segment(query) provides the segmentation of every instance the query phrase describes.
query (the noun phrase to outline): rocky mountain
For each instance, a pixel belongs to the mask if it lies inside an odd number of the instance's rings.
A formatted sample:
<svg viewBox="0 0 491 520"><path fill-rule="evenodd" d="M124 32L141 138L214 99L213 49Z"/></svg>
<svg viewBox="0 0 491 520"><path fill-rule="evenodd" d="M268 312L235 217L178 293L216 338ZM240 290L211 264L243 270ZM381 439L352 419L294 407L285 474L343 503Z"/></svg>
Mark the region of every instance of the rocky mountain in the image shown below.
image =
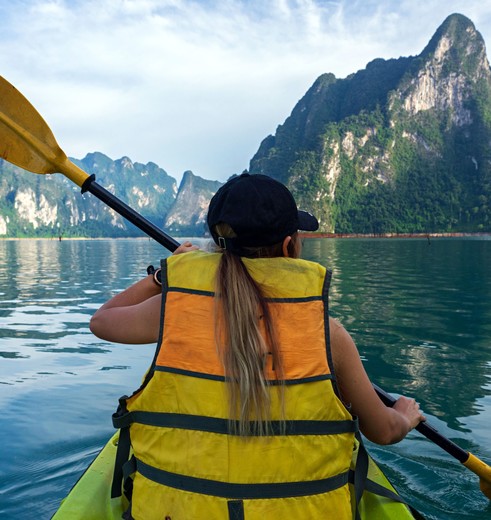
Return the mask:
<svg viewBox="0 0 491 520"><path fill-rule="evenodd" d="M27 172L0 159L0 236L14 237L25 236L140 236L141 232L89 193L81 195L80 189L62 175L37 175ZM89 154L82 160L71 160L89 174L95 174L98 183L161 228L166 218L171 224L172 232L195 234L203 234L203 219L209 199L220 184L216 181L206 181L186 171L178 193L176 181L154 163L142 164L132 162L127 156L114 161L103 154L98 152ZM193 208L184 215L183 210Z"/></svg>
<svg viewBox="0 0 491 520"><path fill-rule="evenodd" d="M277 128L276 133L265 138L250 163L249 172L267 174L287 184L302 207L318 215L322 231L346 233L491 231L491 73L482 36L466 16L454 14L446 19L420 55L387 60L375 59L362 70L340 80L332 74L321 75L294 108L290 116ZM58 234L84 236L133 236L141 233L89 194L80 197L79 189L59 174L44 178L28 173L0 160L0 236L48 236ZM95 173L99 183L159 226L163 226L173 235L203 235L208 201L221 184L186 172L178 189L175 180L155 164L138 164L125 157L114 161L100 153L92 153L76 163L89 173Z"/></svg>
<svg viewBox="0 0 491 520"><path fill-rule="evenodd" d="M60 174L48 175L36 175L16 167L0 159L0 236L49 236L53 235L74 236L134 236L140 234L138 230L90 194L80 195L80 188ZM71 159L89 174L95 174L98 182L107 189L157 225L162 225L165 216L175 200L177 192L176 181L154 163L145 164L133 163L127 156L115 161L100 153L91 153L82 160Z"/></svg>
<svg viewBox="0 0 491 520"><path fill-rule="evenodd" d="M264 173L280 180L289 186L302 206L318 215L323 231L371 233L392 232L465 231L491 230L491 74L483 39L470 20L458 13L448 17L419 56L387 60L375 59L364 69L341 80L328 73L319 77L273 136L266 137L250 164L250 173Z"/></svg>
<svg viewBox="0 0 491 520"><path fill-rule="evenodd" d="M164 227L171 235L186 236L201 236L207 231L206 224L206 218L209 202L212 197L222 184L220 181L210 181L194 175L191 171L186 171L181 181L176 199L165 220Z"/></svg>

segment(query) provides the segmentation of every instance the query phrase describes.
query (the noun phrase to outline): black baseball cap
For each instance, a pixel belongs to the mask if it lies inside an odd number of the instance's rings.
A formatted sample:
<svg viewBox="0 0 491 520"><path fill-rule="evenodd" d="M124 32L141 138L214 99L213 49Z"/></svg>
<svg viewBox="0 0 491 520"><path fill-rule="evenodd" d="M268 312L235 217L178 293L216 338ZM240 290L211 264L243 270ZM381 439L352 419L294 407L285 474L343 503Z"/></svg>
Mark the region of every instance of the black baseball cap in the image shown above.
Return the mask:
<svg viewBox="0 0 491 520"><path fill-rule="evenodd" d="M317 219L309 213L298 209L293 196L285 185L266 175L244 173L239 176L233 177L222 186L211 199L208 211L207 221L210 232L216 244L239 253L241 247L257 247L275 245L298 230L309 231L316 231L319 226ZM226 223L233 229L238 237L232 239L219 237L213 227L220 223Z"/></svg>

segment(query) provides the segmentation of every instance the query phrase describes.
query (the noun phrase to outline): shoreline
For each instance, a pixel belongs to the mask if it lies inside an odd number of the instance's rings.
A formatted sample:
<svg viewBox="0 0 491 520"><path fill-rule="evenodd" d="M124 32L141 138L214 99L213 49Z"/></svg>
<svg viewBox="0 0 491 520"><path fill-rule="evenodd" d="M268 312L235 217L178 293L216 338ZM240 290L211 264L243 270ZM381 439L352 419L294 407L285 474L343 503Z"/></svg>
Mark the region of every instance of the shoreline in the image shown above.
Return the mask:
<svg viewBox="0 0 491 520"><path fill-rule="evenodd" d="M54 241L58 242L63 241L72 241L95 240L147 240L153 240L151 237L145 236L143 237L62 237L61 239L58 237L0 237L0 241L22 241L26 240L49 241Z"/></svg>
<svg viewBox="0 0 491 520"><path fill-rule="evenodd" d="M491 232L452 232L408 233L372 233L368 234L356 233L339 233L317 232L299 232L300 238L331 238L350 239L348 238L363 239L371 238L376 239L389 239L393 238L398 239L422 239L443 238L451 238L478 237L491 236ZM95 240L152 240L152 238L147 236L141 237L62 237L61 239L58 237L0 237L0 241L23 241L27 240L46 241L72 241ZM212 239L208 236L194 237L176 237L176 239Z"/></svg>
<svg viewBox="0 0 491 520"><path fill-rule="evenodd" d="M303 238L376 238L383 238L388 239L392 238L401 239L421 239L442 238L476 237L485 236L491 236L491 232L449 232L412 233L373 233L369 234L351 233L334 233L300 232L299 235Z"/></svg>

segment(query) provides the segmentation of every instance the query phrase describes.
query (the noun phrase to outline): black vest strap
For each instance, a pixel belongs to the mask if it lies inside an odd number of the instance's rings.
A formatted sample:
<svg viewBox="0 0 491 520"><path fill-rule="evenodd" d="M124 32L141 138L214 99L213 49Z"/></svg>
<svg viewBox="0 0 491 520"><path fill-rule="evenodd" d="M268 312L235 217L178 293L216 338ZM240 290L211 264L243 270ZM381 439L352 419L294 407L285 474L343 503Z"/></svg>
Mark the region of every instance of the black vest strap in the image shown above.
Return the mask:
<svg viewBox="0 0 491 520"><path fill-rule="evenodd" d="M355 520L361 520L359 512L359 504L366 486L368 472L369 462L368 454L365 447L361 436L358 431L355 435L359 443L357 458L355 467L354 478L355 504Z"/></svg>
<svg viewBox="0 0 491 520"><path fill-rule="evenodd" d="M244 513L244 508L243 501L241 500L232 500L228 502L228 506L229 520L245 520Z"/></svg>
<svg viewBox="0 0 491 520"><path fill-rule="evenodd" d="M369 479L366 480L365 491L370 493L387 498L393 501L406 504L406 501L401 498L398 494L391 490Z"/></svg>
<svg viewBox="0 0 491 520"><path fill-rule="evenodd" d="M156 372L164 372L198 378L224 382L230 381L224 376L199 372L160 365L152 368ZM268 380L267 382L268 386L275 386L282 385L289 386L327 380L331 380L335 377L331 374L323 374L319 375L295 379L275 380Z"/></svg>
<svg viewBox="0 0 491 520"><path fill-rule="evenodd" d="M364 492L368 492L380 496L384 497L396 502L406 504L406 501L401 498L397 493L373 481L368 478L369 457L360 434L356 433L355 435L359 443L357 459L356 461L355 470L350 470L349 475L349 482L354 485L355 499L355 520L360 520L359 505L361 499Z"/></svg>
<svg viewBox="0 0 491 520"><path fill-rule="evenodd" d="M219 418L181 414L135 411L113 415L113 425L117 428L128 428L132 423L136 423L154 426L194 430L223 434L233 434L228 420ZM272 435L326 435L348 433L354 433L358 431L358 420L356 417L352 420L328 421L300 420L286 421L284 425L279 421L271 421L269 424ZM252 427L249 431L256 431Z"/></svg>
<svg viewBox="0 0 491 520"><path fill-rule="evenodd" d="M121 428L120 432L117 450L116 454L113 478L111 490L111 498L120 497L122 494L122 487L124 475L123 469L125 464L129 459L130 447L130 438L129 427Z"/></svg>
<svg viewBox="0 0 491 520"><path fill-rule="evenodd" d="M169 472L156 468L136 459L137 471L146 478L162 485L190 492L232 499L267 499L284 498L300 496L306 496L328 492L340 488L348 483L349 471L329 478L311 481L276 483L260 483L256 484L230 483L193 477Z"/></svg>

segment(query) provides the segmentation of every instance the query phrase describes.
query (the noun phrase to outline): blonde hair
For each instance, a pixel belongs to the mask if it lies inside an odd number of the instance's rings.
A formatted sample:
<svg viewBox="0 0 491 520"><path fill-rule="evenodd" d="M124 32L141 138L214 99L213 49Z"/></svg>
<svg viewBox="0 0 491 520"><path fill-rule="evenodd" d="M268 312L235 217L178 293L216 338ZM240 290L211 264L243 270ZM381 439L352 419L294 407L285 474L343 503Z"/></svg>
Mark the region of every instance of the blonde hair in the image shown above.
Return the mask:
<svg viewBox="0 0 491 520"><path fill-rule="evenodd" d="M267 300L260 287L251 276L239 256L220 249L222 254L216 277L216 307L215 334L218 347L224 365L229 397L229 417L231 432L240 435L267 435L271 433L271 397L265 371L268 356L271 354L282 408L284 389L284 371L276 331ZM244 256L253 257L270 257L283 256L282 243L270 247L252 248L245 249ZM225 224L217 224L216 229L218 235L228 239L236 236L231 227ZM292 239L288 256L299 256L300 244L295 233ZM284 427L284 420L280 420L280 429Z"/></svg>

